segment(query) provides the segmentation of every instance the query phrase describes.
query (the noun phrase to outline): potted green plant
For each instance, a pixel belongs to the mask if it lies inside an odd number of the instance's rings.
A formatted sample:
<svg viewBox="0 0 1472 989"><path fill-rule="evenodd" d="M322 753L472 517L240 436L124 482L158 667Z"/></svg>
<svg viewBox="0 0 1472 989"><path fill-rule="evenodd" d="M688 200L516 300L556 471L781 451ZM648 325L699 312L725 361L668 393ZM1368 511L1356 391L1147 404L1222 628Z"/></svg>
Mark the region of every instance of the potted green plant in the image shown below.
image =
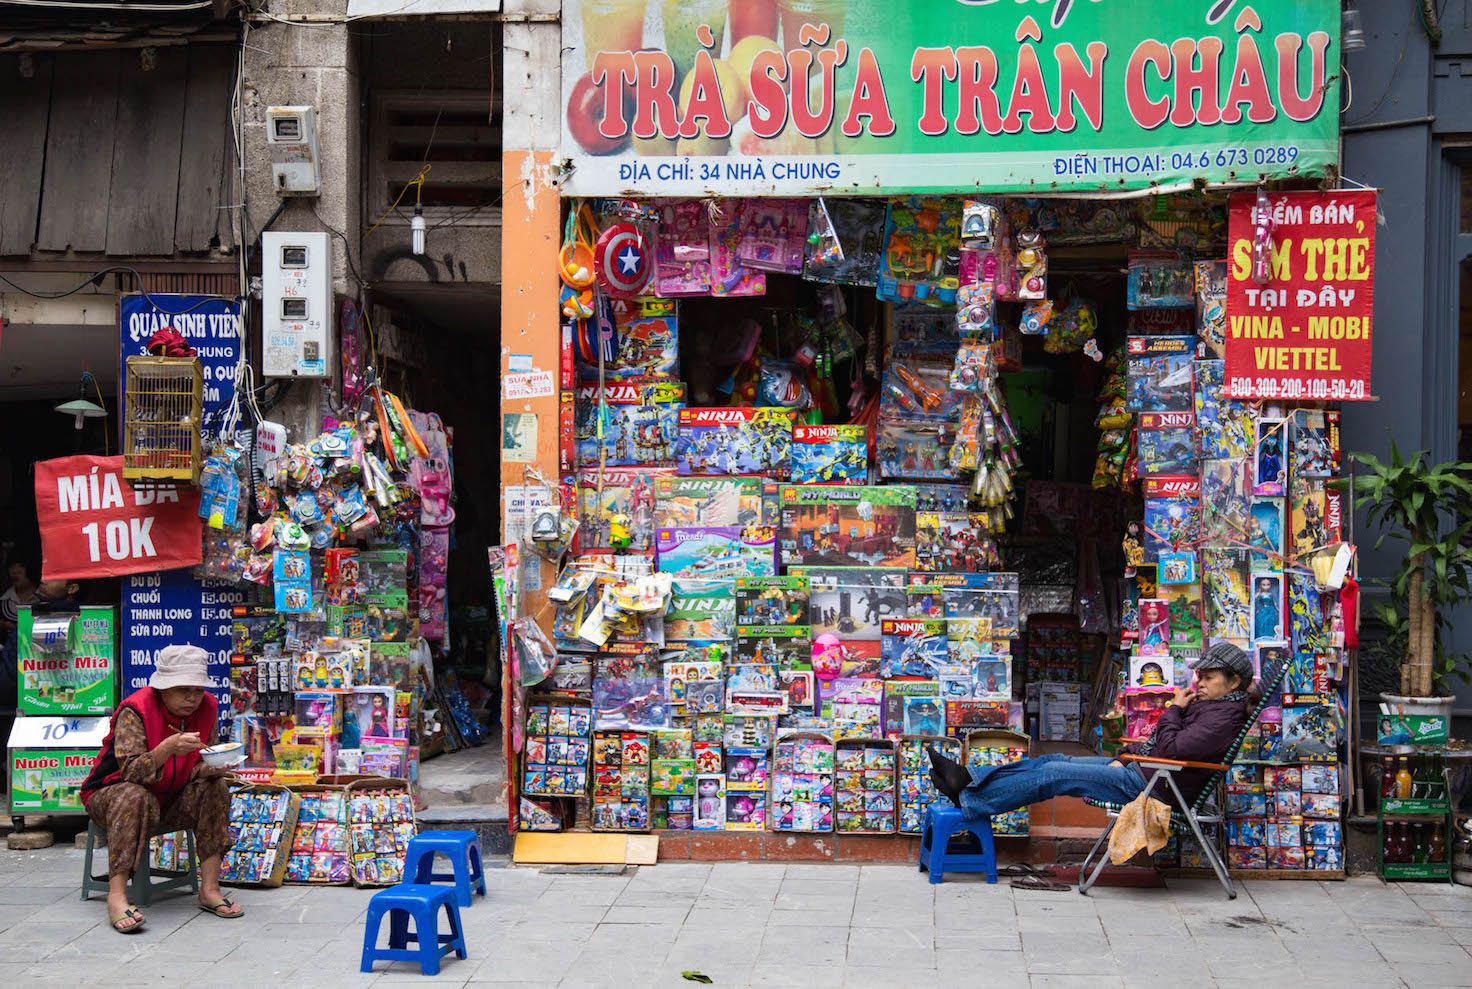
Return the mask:
<svg viewBox="0 0 1472 989"><path fill-rule="evenodd" d="M1389 584L1390 600L1375 609L1387 629L1386 646L1400 653L1400 694L1382 694L1383 702L1398 705L1401 713L1449 716L1453 699L1444 682L1453 675L1466 676L1466 659L1451 653L1444 639L1447 612L1472 600L1472 463L1431 464L1429 453L1422 451L1405 460L1393 443L1388 463L1363 453L1353 455L1358 466L1352 483L1357 504L1366 507L1368 522L1379 530L1377 548L1391 538L1407 543L1405 559Z"/></svg>

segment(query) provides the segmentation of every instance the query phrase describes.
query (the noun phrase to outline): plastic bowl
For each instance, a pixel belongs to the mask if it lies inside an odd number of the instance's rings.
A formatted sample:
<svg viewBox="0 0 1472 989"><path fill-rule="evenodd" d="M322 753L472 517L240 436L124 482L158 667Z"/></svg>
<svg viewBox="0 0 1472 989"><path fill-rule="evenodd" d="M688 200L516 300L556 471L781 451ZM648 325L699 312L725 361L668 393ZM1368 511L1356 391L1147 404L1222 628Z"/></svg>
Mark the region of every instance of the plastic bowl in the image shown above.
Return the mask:
<svg viewBox="0 0 1472 989"><path fill-rule="evenodd" d="M201 749L201 756L205 764L213 768L226 768L235 766L243 763L245 756L243 745L236 742L229 742Z"/></svg>

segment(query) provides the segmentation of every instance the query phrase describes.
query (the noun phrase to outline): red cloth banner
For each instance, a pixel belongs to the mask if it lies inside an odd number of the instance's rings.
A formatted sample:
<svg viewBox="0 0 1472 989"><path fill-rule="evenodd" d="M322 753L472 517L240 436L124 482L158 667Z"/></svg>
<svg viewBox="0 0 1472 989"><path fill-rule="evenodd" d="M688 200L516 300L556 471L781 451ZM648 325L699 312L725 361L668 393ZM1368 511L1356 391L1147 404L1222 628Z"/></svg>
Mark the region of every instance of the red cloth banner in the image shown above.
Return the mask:
<svg viewBox="0 0 1472 989"><path fill-rule="evenodd" d="M123 457L74 456L40 462L35 465L35 493L43 556L42 573L44 579L89 579L187 567L201 563L202 553L198 490L191 487L148 487L135 490L122 478Z"/></svg>
<svg viewBox="0 0 1472 989"><path fill-rule="evenodd" d="M1378 197L1371 191L1269 193L1267 198L1273 220L1269 281L1264 287L1253 279L1255 193L1235 193L1230 200L1225 384L1224 395L1249 400L1370 401L1375 238Z"/></svg>

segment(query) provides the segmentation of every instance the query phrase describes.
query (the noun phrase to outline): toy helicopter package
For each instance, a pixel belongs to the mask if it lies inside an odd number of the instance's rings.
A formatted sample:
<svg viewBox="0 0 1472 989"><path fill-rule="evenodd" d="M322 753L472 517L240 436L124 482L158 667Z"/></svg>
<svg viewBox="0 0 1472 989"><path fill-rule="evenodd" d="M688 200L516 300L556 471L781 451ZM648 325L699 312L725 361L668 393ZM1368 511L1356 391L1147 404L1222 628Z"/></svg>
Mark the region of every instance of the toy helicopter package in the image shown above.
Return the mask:
<svg viewBox="0 0 1472 989"><path fill-rule="evenodd" d="M1188 336L1132 337L1127 339L1127 410L1131 412L1184 412L1193 410L1194 394L1194 358L1196 351L1196 338Z"/></svg>
<svg viewBox="0 0 1472 989"><path fill-rule="evenodd" d="M798 425L794 426L791 451L791 480L796 483L841 484L865 484L868 479L868 429L862 424L820 425Z"/></svg>
<svg viewBox="0 0 1472 989"><path fill-rule="evenodd" d="M679 377L679 367L676 304L673 299L638 298L612 300L616 346L613 359L605 362L602 370L606 381L651 377ZM600 370L596 363L582 363L580 370L583 380L596 380Z"/></svg>
<svg viewBox="0 0 1472 989"><path fill-rule="evenodd" d="M778 407L717 407L679 410L677 421L676 465L680 475L764 475L786 477L789 466L795 410Z"/></svg>
<svg viewBox="0 0 1472 989"><path fill-rule="evenodd" d="M668 465L674 462L679 413L685 402L685 385L678 381L634 380L605 384L602 393L604 401L600 403L600 388L596 384L580 386L577 392L575 431L578 464L586 466L647 466ZM607 409L600 440L599 431L600 408Z"/></svg>

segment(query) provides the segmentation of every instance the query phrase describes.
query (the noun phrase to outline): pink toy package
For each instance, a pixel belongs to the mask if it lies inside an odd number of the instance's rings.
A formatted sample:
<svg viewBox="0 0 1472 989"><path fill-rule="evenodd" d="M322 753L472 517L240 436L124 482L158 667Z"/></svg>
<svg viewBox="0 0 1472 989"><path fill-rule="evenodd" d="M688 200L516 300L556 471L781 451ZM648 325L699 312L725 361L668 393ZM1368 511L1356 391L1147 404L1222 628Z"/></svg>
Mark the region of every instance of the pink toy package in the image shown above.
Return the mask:
<svg viewBox="0 0 1472 989"><path fill-rule="evenodd" d="M803 266L808 222L808 208L805 199L762 199L746 201L740 213L740 239L737 245L737 255L740 262L749 267L772 272L800 274Z"/></svg>
<svg viewBox="0 0 1472 989"><path fill-rule="evenodd" d="M671 201L661 206L656 241L656 259L655 286L657 294L662 297L703 296L711 293L711 230L708 209L703 200Z"/></svg>
<svg viewBox="0 0 1472 989"><path fill-rule="evenodd" d="M712 204L710 216L710 241L711 294L718 297L759 296L766 294L766 276L764 272L744 265L738 256L738 246L742 238L743 214L739 200L723 200Z"/></svg>

